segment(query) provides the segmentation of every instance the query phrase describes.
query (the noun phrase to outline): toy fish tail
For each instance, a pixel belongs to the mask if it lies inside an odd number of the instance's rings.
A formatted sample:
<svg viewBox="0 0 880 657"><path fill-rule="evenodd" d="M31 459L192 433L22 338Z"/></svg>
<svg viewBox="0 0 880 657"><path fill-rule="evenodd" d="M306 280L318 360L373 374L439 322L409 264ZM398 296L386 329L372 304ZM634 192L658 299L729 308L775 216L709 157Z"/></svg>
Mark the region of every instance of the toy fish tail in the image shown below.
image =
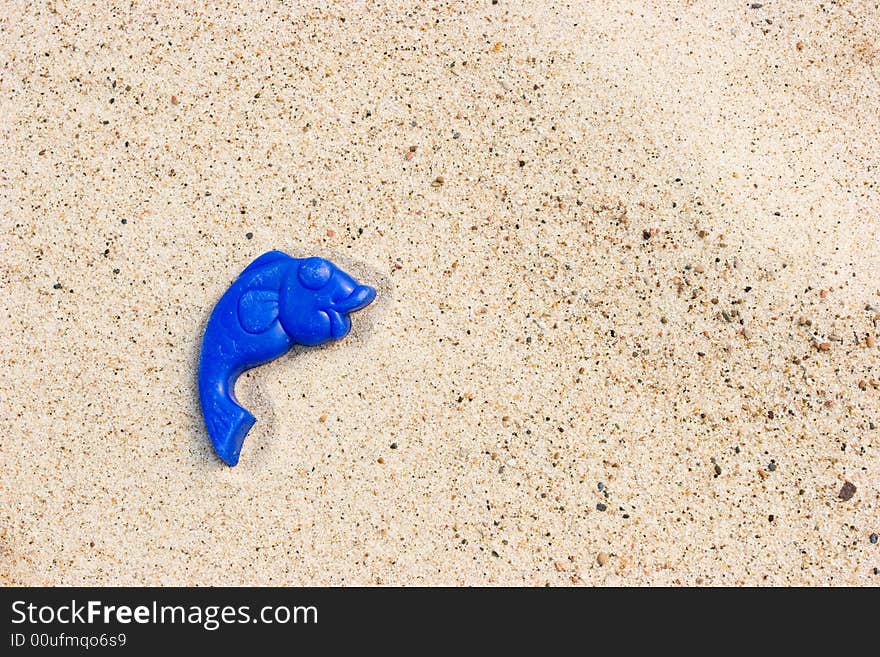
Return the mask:
<svg viewBox="0 0 880 657"><path fill-rule="evenodd" d="M229 389L228 377L217 376L200 377L200 399L207 429L215 450L222 460L229 466L234 466L238 463L244 439L255 422L254 416L236 402Z"/></svg>

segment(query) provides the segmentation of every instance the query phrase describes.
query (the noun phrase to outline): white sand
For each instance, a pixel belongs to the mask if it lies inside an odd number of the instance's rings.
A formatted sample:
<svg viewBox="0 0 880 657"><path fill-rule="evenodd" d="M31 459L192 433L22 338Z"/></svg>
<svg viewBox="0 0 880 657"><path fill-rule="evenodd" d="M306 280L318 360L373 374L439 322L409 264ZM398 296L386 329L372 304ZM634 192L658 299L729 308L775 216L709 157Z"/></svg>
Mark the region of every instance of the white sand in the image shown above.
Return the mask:
<svg viewBox="0 0 880 657"><path fill-rule="evenodd" d="M249 3L142 4L15 3L0 16L0 215L2 219L0 581L9 584L880 584L880 547L868 538L880 530L880 53L880 14L874 1L727 3L606 2L540 3L345 3L252 11ZM380 291L376 303L355 315L352 336L326 349L298 349L240 380L238 395L258 419L235 469L215 458L203 426L195 389L195 366L204 322L218 296L248 262L268 249L324 255ZM858 489L848 502L837 497L845 480Z"/></svg>

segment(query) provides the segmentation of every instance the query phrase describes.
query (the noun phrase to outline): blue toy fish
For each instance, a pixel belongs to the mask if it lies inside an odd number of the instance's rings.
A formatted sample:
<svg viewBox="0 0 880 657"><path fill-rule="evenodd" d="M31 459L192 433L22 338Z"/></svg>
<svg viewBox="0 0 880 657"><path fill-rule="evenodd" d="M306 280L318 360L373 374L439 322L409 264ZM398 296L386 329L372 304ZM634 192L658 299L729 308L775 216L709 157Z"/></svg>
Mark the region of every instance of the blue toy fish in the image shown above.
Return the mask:
<svg viewBox="0 0 880 657"><path fill-rule="evenodd" d="M231 467L238 463L244 439L255 421L254 416L238 404L234 394L235 381L242 372L283 355L295 344L316 345L343 338L351 329L350 313L363 308L373 301L377 293L373 288L363 285L325 259L317 257L297 259L279 251L270 251L260 256L247 267L216 304L206 325L199 361L198 382L201 405L206 426L216 452Z"/></svg>

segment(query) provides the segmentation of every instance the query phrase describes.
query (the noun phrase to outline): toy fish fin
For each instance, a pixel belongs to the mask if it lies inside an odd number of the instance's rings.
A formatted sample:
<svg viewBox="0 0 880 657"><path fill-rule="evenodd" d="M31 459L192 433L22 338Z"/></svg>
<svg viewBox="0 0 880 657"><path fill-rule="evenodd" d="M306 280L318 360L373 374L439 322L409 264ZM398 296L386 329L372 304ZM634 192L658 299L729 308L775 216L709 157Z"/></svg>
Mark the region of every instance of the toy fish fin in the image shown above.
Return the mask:
<svg viewBox="0 0 880 657"><path fill-rule="evenodd" d="M279 292L271 290L251 290L244 293L239 300L238 309L239 320L242 326L248 333L257 334L268 330L279 317Z"/></svg>

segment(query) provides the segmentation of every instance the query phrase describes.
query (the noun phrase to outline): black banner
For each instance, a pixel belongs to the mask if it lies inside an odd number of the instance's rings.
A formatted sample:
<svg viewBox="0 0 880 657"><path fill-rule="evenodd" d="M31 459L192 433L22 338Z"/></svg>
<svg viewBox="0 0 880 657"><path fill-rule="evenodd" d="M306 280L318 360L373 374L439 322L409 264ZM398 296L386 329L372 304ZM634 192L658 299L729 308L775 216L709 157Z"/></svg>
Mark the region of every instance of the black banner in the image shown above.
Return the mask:
<svg viewBox="0 0 880 657"><path fill-rule="evenodd" d="M841 621L851 628L859 626L858 614L865 616L874 605L859 608L850 597L854 592L830 592L832 599L816 604L814 592L793 589L769 591L728 590L514 589L422 589L362 588L340 589L280 588L0 588L4 634L0 639L3 655L36 650L94 652L154 649L196 646L200 649L242 650L257 647L325 648L347 645L354 639L373 649L409 647L417 653L426 648L473 646L474 642L496 647L528 640L545 646L572 641L612 640L618 648L649 640L655 648L665 645L674 646L686 635L710 628L736 629L736 636L782 636L793 621L796 635ZM418 636L420 645L409 643Z"/></svg>

